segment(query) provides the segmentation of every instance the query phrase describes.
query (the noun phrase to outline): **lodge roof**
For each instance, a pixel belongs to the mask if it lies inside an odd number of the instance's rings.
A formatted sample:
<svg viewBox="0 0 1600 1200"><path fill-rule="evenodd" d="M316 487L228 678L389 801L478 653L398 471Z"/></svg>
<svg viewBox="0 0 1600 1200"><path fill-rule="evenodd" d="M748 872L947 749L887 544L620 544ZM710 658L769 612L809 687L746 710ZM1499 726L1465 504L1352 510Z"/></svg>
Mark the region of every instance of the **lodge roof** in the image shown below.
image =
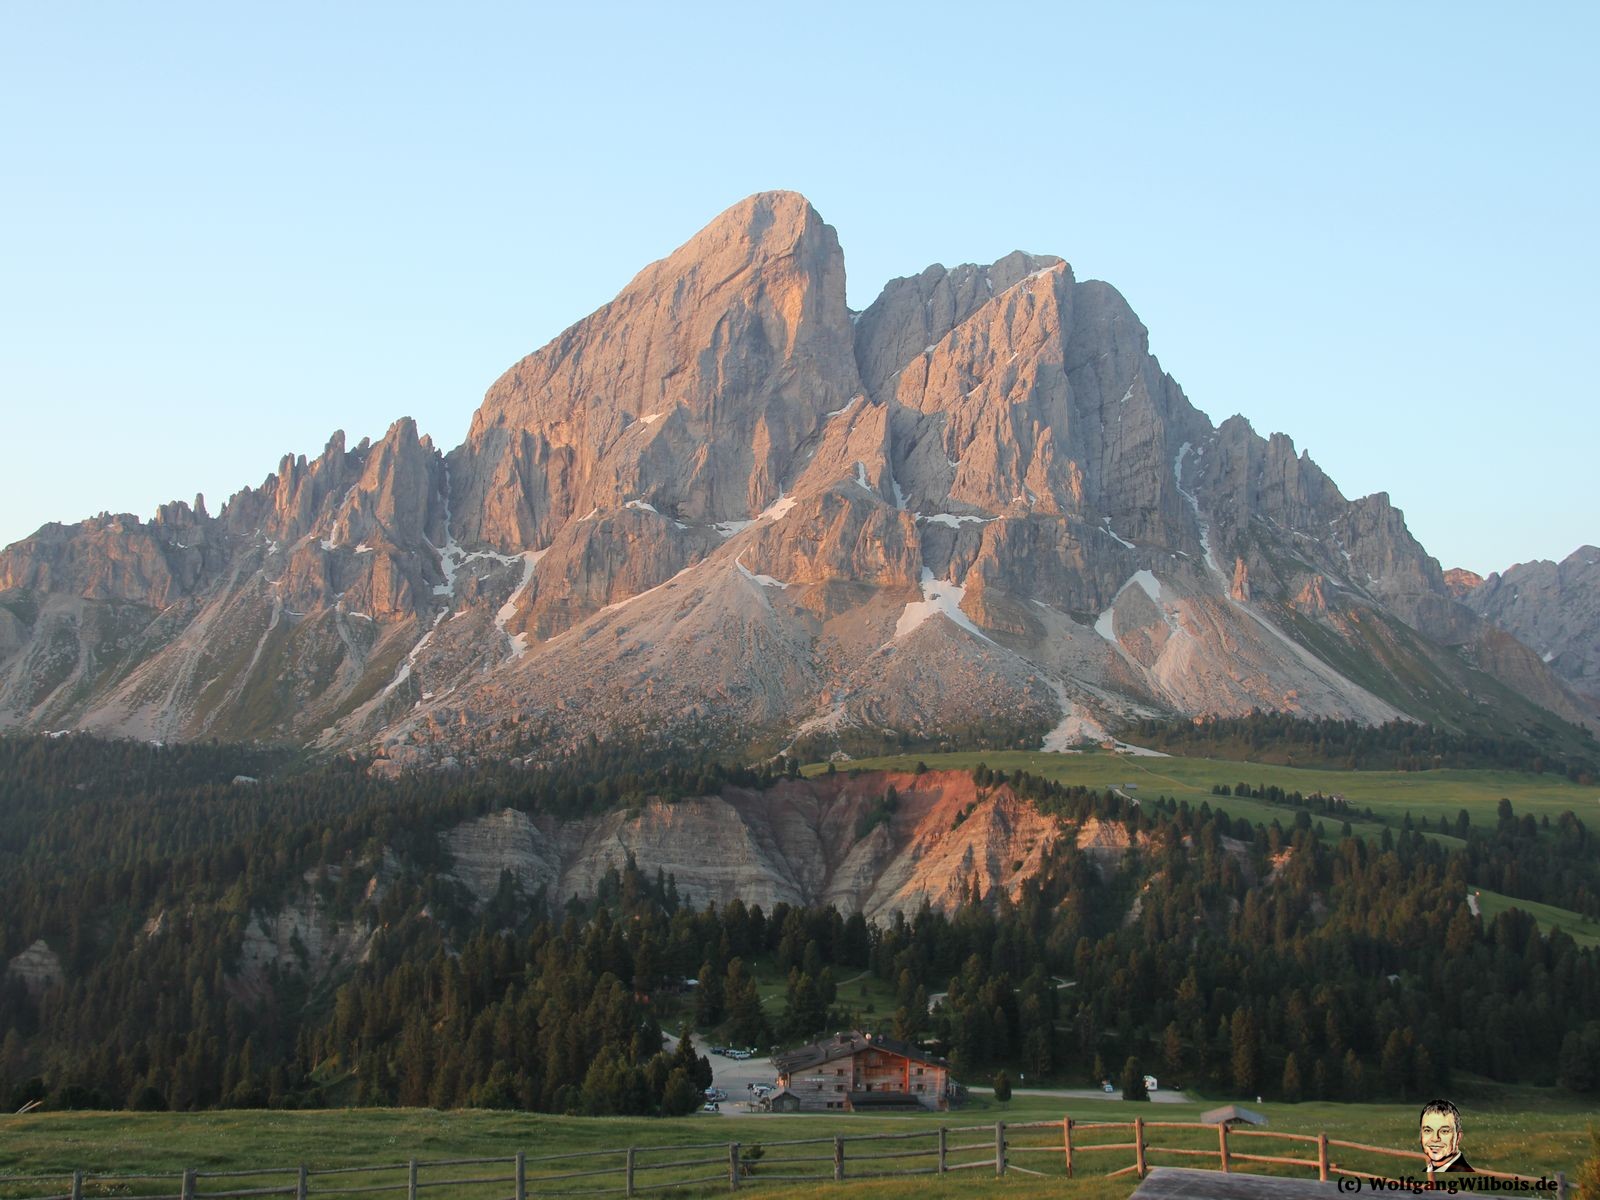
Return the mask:
<svg viewBox="0 0 1600 1200"><path fill-rule="evenodd" d="M949 1067L945 1059L929 1054L910 1044L896 1039L855 1031L851 1031L775 1056L773 1062L780 1074L789 1074L870 1050L876 1050L937 1067Z"/></svg>

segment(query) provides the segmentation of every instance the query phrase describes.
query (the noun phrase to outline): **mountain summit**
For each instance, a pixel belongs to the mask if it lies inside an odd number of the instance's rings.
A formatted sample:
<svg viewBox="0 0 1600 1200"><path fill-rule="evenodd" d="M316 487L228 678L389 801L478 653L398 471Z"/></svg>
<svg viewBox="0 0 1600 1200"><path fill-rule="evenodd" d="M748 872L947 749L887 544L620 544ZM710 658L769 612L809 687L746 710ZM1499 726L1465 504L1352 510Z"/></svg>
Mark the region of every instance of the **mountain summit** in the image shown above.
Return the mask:
<svg viewBox="0 0 1600 1200"><path fill-rule="evenodd" d="M277 473L209 515L202 503L166 505L149 523L124 515L46 528L0 553L0 725L170 738L253 737L375 749L400 764L487 752L551 758L590 735L746 749L822 749L887 732L933 739L976 727L1062 749L1138 716L1281 710L1375 722L1403 716L1468 727L1594 720L1594 702L1573 693L1534 652L1459 601L1384 494L1351 500L1282 433L1262 439L1241 416L1213 426L1149 352L1147 331L1115 288L1077 279L1063 259L1025 254L893 280L863 313L848 311L839 239L801 195L770 191L738 203L599 309L509 369L489 390L462 445L442 456L408 419L351 450L337 433L317 459L284 457Z"/></svg>

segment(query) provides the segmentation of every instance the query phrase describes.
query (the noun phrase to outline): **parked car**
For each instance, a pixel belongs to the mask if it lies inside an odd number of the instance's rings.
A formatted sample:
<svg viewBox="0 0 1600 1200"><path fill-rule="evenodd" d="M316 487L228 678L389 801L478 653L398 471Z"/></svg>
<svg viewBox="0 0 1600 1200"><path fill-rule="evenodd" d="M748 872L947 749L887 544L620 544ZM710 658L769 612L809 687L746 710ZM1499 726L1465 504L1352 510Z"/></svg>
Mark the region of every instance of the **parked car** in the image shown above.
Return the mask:
<svg viewBox="0 0 1600 1200"><path fill-rule="evenodd" d="M702 1106L702 1112L711 1113L716 1113L720 1112L720 1107L717 1102L709 1101Z"/></svg>

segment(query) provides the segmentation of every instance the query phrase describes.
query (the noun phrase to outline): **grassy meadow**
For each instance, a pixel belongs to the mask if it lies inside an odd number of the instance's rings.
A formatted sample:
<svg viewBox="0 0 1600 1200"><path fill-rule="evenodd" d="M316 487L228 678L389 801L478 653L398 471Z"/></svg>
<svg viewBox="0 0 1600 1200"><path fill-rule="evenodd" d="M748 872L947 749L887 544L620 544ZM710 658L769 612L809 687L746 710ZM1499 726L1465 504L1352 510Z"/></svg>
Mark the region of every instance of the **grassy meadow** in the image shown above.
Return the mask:
<svg viewBox="0 0 1600 1200"><path fill-rule="evenodd" d="M1547 933L1559 927L1581 945L1594 947L1600 945L1600 923L1584 917L1574 911L1533 901L1512 898L1486 889L1474 889L1478 894L1480 910L1485 920L1490 920L1501 912L1514 908L1522 910L1536 919L1542 931Z"/></svg>
<svg viewBox="0 0 1600 1200"><path fill-rule="evenodd" d="M1288 792L1342 794L1357 809L1371 808L1375 814L1399 821L1408 811L1417 822L1425 815L1436 829L1441 819L1451 823L1464 808L1475 826L1493 828L1500 799L1509 798L1517 815L1555 818L1570 809L1591 826L1600 820L1600 788L1581 786L1559 776L1497 770L1364 771L1293 767L1194 757L1146 757L1094 750L1068 754L1032 751L993 751L864 758L850 762L847 767L871 770L911 770L919 760L931 768L969 770L983 762L993 770L1024 771L1067 783L1102 789L1136 784L1135 796L1168 796L1197 805L1203 801L1253 820L1285 819L1293 810L1239 797L1216 797L1211 790L1214 784L1277 785ZM807 775L826 770L825 763L806 767Z"/></svg>
<svg viewBox="0 0 1600 1200"><path fill-rule="evenodd" d="M6 1183L6 1177L73 1170L158 1175L153 1180L86 1182L86 1196L171 1195L184 1168L198 1169L197 1200L226 1189L293 1186L293 1166L304 1161L314 1172L333 1168L386 1167L384 1173L311 1176L310 1196L333 1195L341 1188L385 1186L403 1192L408 1158L427 1163L461 1158L593 1154L638 1146L638 1185L682 1183L682 1195L726 1191L727 1143L765 1148L751 1183L768 1178L762 1194L775 1196L952 1197L995 1188L1018 1198L1067 1193L1086 1200L1127 1196L1136 1182L1130 1175L1108 1180L1107 1173L1132 1163L1131 1150L1087 1151L1089 1144L1131 1141L1128 1129L1095 1129L1089 1122L1192 1121L1218 1101L1150 1105L1020 1094L1004 1106L984 1095L954 1113L901 1116L695 1116L673 1120L560 1117L506 1112L373 1109L213 1112L192 1114L44 1113L0 1118L0 1196L9 1200L65 1193L64 1180ZM1573 1175L1586 1151L1594 1110L1551 1090L1463 1082L1452 1094L1463 1110L1467 1153L1476 1166L1535 1175L1561 1170ZM1009 1160L1046 1178L1013 1171L1002 1184L984 1167L940 1179L921 1176L831 1185L831 1145L781 1146L780 1141L876 1133L921 1134L918 1138L876 1143L846 1142L846 1174L931 1167L933 1158L887 1158L868 1164L863 1157L933 1148L938 1127L984 1126L948 1135L950 1165L992 1157L996 1122L1055 1122L1049 1128L1008 1130ZM1267 1116L1271 1131L1312 1134L1404 1150L1412 1150L1418 1105L1268 1104L1250 1106ZM422 1167L418 1178L431 1200L501 1200L511 1194L510 1164ZM621 1153L602 1159L527 1164L528 1194L621 1185ZM1207 1165L1206 1159L1164 1154L1161 1147L1216 1148L1213 1131L1150 1129L1151 1165ZM1334 1162L1360 1170L1401 1175L1415 1169L1408 1161L1335 1149ZM1231 1151L1316 1158L1313 1145L1234 1136ZM1075 1120L1076 1171L1072 1182L1065 1180L1059 1120L1069 1113ZM205 1173L285 1167L285 1173L232 1181ZM604 1164L618 1173L586 1180L553 1176ZM1295 1169L1238 1162L1237 1170L1299 1174ZM774 1180L769 1176L798 1173L816 1177L816 1183ZM672 1170L647 1170L649 1164L702 1160ZM445 1180L488 1176L475 1186L445 1184ZM780 1165L779 1157L813 1159Z"/></svg>

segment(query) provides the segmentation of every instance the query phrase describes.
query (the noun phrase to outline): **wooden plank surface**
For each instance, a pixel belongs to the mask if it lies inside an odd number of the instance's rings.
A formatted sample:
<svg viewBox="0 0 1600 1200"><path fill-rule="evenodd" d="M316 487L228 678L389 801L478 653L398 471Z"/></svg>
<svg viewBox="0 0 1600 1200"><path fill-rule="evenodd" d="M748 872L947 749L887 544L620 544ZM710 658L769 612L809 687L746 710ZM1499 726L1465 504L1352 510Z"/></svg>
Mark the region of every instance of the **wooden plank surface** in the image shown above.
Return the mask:
<svg viewBox="0 0 1600 1200"><path fill-rule="evenodd" d="M1176 1167L1156 1167L1132 1195L1133 1200L1323 1200L1338 1194L1338 1184L1302 1179L1285 1178Z"/></svg>

